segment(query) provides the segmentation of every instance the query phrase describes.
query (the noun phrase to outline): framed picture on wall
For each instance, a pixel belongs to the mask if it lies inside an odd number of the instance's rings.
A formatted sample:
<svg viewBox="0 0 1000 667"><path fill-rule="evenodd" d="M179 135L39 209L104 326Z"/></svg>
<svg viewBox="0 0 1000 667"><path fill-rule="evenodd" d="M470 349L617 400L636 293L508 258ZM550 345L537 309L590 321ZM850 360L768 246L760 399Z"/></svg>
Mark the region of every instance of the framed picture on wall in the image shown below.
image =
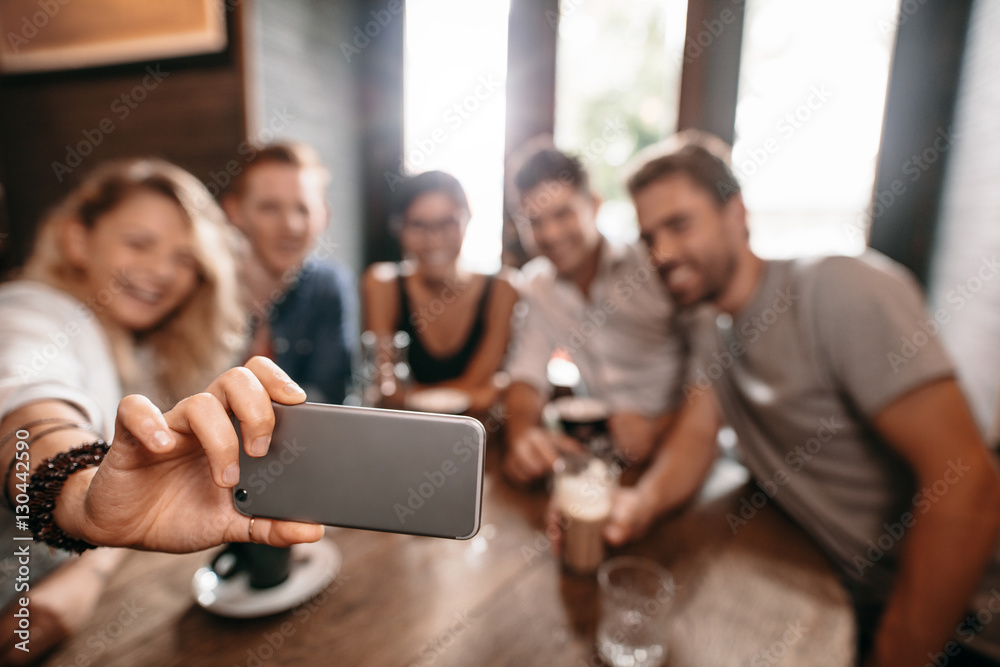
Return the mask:
<svg viewBox="0 0 1000 667"><path fill-rule="evenodd" d="M0 72L19 73L57 71L218 52L226 49L225 9L229 0L79 0L1 0L0 5Z"/></svg>

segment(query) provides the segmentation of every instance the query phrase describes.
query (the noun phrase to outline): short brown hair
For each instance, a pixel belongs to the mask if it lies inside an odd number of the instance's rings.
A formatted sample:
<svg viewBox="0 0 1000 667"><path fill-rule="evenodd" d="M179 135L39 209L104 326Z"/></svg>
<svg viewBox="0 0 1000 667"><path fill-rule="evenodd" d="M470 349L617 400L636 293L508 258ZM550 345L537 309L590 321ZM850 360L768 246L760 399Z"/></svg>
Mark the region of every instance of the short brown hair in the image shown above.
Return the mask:
<svg viewBox="0 0 1000 667"><path fill-rule="evenodd" d="M740 185L730 167L731 149L725 141L713 135L695 130L685 130L638 153L632 161L632 168L626 182L630 194L633 198L641 191L658 180L679 173L685 174L711 195L718 205L725 205L734 193L741 193Z"/></svg>
<svg viewBox="0 0 1000 667"><path fill-rule="evenodd" d="M319 155L313 148L304 143L293 141L285 141L269 144L257 149L253 149L246 166L234 179L227 194L241 196L244 192L248 175L255 167L265 164L283 164L306 170L315 171L320 177L324 191L330 179L329 171L323 164Z"/></svg>
<svg viewBox="0 0 1000 667"><path fill-rule="evenodd" d="M544 147L528 156L517 171L514 179L514 183L521 196L543 183L551 181L561 182L571 186L578 192L588 195L590 191L589 176L579 157L560 151L553 147Z"/></svg>

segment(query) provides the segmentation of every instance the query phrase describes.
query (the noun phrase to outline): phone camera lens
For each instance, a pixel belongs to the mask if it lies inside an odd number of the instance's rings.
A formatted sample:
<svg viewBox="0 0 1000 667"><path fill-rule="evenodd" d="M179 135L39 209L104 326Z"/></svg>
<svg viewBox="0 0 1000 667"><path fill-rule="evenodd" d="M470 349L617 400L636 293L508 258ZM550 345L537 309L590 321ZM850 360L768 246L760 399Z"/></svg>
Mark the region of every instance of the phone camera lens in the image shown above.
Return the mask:
<svg viewBox="0 0 1000 667"><path fill-rule="evenodd" d="M248 497L248 493L246 489L241 488L236 490L235 495L237 501L241 502L245 502Z"/></svg>

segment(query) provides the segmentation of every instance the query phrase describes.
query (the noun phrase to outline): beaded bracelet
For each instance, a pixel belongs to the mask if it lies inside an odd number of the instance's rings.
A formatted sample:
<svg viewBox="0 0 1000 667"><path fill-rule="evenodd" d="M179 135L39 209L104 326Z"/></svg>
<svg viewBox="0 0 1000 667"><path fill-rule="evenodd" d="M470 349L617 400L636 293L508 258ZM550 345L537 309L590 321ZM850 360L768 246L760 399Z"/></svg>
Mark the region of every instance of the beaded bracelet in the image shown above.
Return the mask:
<svg viewBox="0 0 1000 667"><path fill-rule="evenodd" d="M94 442L86 443L67 451L58 454L42 462L31 476L28 489L29 509L28 526L36 539L56 548L79 553L96 547L88 542L70 537L55 523L54 516L56 502L69 475L83 469L99 465L108 451L110 446L101 438Z"/></svg>
<svg viewBox="0 0 1000 667"><path fill-rule="evenodd" d="M34 442L54 432L65 430L81 430L88 431L98 438L102 437L90 423L77 423L61 420L36 420L17 429L14 433L26 431L35 425L52 421L57 421L62 422L39 433L28 437L25 442L29 449ZM3 478L3 497L6 502L7 507L12 509L15 506L10 497L9 485L12 472L18 460L16 456L11 459Z"/></svg>

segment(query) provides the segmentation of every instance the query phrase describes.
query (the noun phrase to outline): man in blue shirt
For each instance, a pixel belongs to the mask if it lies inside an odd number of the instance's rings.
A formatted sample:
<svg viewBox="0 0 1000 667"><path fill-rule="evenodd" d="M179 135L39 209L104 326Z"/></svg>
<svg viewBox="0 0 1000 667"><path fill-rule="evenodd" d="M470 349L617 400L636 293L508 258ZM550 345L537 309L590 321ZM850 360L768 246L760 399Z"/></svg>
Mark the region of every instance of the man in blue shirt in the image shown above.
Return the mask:
<svg viewBox="0 0 1000 667"><path fill-rule="evenodd" d="M256 150L221 202L229 219L247 238L251 251L244 264L243 278L250 307L250 344L247 356L262 355L274 360L307 391L308 401L342 404L351 382L353 354L357 347L357 301L353 278L346 268L332 260L328 248L319 242L330 217L324 194L330 177L314 149L296 142L275 143Z"/></svg>

